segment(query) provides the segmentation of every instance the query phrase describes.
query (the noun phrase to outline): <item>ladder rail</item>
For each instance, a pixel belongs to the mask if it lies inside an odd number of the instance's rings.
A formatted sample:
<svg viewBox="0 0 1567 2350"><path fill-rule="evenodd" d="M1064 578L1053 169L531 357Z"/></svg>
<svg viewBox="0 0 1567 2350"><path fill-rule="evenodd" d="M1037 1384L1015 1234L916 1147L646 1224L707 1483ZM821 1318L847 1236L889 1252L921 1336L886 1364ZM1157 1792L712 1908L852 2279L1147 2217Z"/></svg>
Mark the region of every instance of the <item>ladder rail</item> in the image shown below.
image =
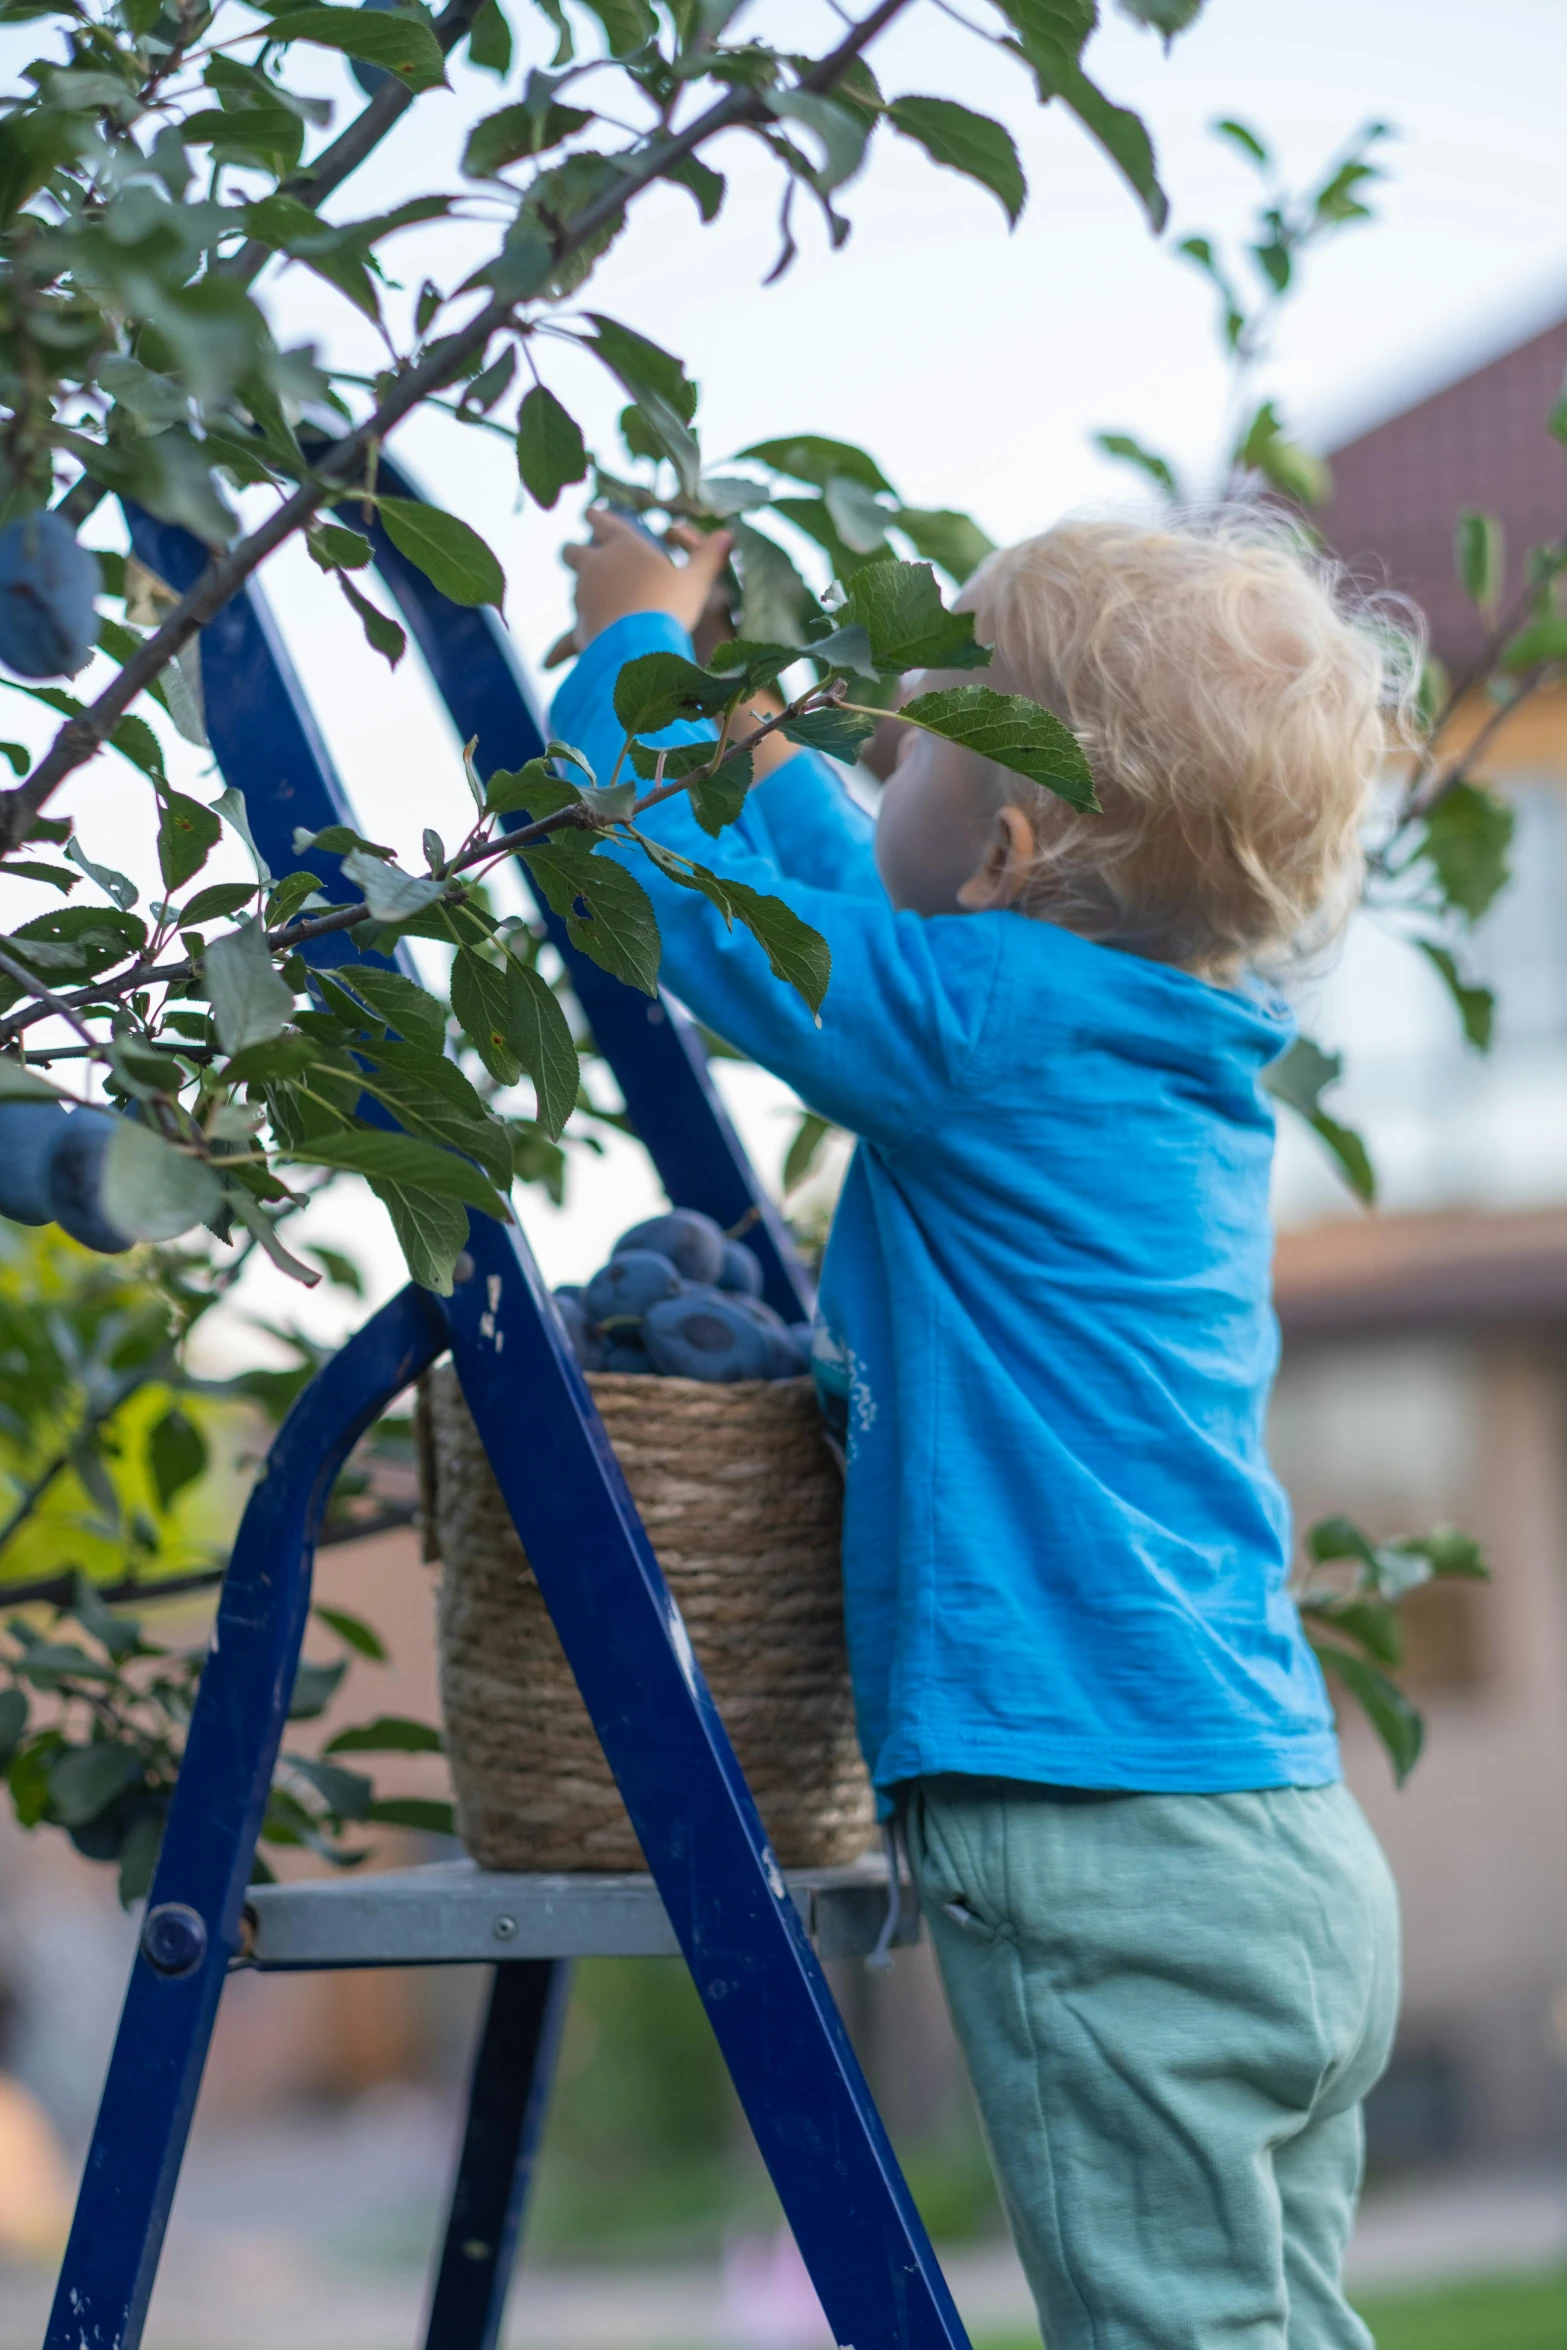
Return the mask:
<svg viewBox="0 0 1567 2350"><path fill-rule="evenodd" d="M373 1316L304 1389L280 1429L247 1506L228 1568L137 1948L46 2339L46 2350L134 2350L140 2336L224 1980L241 1944L243 1902L289 1706L309 1606L315 1541L333 1483L357 1440L448 1343L445 1321L432 1295L411 1285Z"/></svg>
<svg viewBox="0 0 1567 2350"><path fill-rule="evenodd" d="M205 1938L197 1960L173 1971L139 1953L58 2299L51 2350L134 2350L266 1797L308 1601L307 1534L354 1434L448 1342L471 1410L751 2124L838 2340L859 2350L966 2350L961 2323L597 1412L521 1231L471 1218L468 1274L444 1309L427 1293L411 1289L374 1319L306 1392L279 1437L278 1469L310 1489L284 1506L270 1468L246 1513L233 1639L223 1611L147 1916L175 1931L181 1909ZM253 830L270 863L291 865L293 828L353 819L258 588L251 584L203 636L209 731L228 780L246 791ZM737 1141L691 1084L693 1065L681 1047L700 1158L757 1194ZM395 1385L385 1380L335 1452L336 1403L393 1328L403 1334ZM187 557L164 528L131 514L137 551L175 585ZM286 1599L273 1608L257 1546L273 1517L292 1561ZM633 1069L672 1025L648 1024L642 999L618 989L640 1012L614 1058ZM265 1702L238 1696L243 1634L274 1642L260 1652ZM243 1803L233 1792L244 1737L251 1770ZM319 1408L329 1430L312 1451L303 1430Z"/></svg>

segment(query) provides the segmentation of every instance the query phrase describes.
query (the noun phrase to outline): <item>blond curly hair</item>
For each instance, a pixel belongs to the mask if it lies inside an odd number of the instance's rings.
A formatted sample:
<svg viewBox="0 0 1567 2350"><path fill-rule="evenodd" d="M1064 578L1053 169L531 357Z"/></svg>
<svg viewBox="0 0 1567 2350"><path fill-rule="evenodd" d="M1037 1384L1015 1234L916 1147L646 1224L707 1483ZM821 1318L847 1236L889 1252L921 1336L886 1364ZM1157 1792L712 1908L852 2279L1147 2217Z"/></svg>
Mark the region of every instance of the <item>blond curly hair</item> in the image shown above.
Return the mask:
<svg viewBox="0 0 1567 2350"><path fill-rule="evenodd" d="M1219 981L1327 943L1347 918L1362 885L1361 835L1370 797L1392 742L1407 742L1420 664L1419 619L1393 599L1366 596L1280 516L1232 508L1153 528L1115 520L1072 520L991 556L959 597L994 656L988 682L1045 703L1078 735L1094 772L1102 814L1079 814L1046 790L997 774L998 802L1020 806L1033 822L1038 855L1019 909Z"/></svg>

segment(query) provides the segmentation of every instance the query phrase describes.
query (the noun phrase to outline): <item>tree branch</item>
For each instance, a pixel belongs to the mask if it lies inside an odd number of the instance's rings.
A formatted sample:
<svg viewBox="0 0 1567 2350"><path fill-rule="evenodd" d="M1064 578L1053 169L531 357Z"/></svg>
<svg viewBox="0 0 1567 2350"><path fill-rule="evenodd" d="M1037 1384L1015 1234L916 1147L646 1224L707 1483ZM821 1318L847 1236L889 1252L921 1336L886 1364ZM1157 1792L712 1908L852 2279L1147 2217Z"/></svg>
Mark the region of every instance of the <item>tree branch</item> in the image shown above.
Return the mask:
<svg viewBox="0 0 1567 2350"><path fill-rule="evenodd" d="M746 122L771 119L764 95L736 88L700 115L682 132L656 138L637 160L626 162L617 185L586 205L552 244L549 263L534 273L532 284L493 294L472 320L404 374L374 413L328 450L314 475L293 492L258 530L214 562L92 705L61 728L46 756L22 784L0 796L0 855L20 845L37 815L67 776L94 757L131 702L226 604L264 560L343 488L354 464L431 394L461 377L469 360L509 321L520 303L534 298L565 261L582 251L600 231L621 219L631 199L719 132ZM910 0L883 0L832 53L802 78L799 87L820 94L834 87L872 39L908 5Z"/></svg>

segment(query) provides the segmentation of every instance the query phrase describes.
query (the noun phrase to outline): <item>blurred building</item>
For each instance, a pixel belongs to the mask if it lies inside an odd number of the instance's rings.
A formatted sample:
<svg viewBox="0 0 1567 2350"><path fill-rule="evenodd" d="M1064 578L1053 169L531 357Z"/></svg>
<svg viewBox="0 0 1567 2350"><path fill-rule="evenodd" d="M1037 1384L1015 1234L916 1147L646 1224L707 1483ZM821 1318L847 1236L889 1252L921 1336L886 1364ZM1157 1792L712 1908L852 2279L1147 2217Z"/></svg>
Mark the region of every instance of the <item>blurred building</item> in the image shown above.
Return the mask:
<svg viewBox="0 0 1567 2350"><path fill-rule="evenodd" d="M1445 1585L1410 1604L1409 1682L1428 1719L1427 1752L1401 1793L1360 1722L1346 1731L1349 1772L1393 1859L1404 1899L1408 1993L1398 2061L1373 2111L1372 2147L1388 2159L1567 2151L1567 770L1567 694L1540 694L1495 739L1475 770L1507 794L1516 812L1514 879L1459 953L1500 998L1494 1048L1483 1058L1465 1046L1435 977L1395 936L1359 921L1338 970L1304 1008L1305 1025L1348 1064L1334 1109L1365 1133L1380 1175L1380 1212L1358 1211L1299 1130L1280 1142L1278 1291L1286 1351L1273 1420L1274 1453L1302 1520L1341 1509L1379 1536L1453 1520L1482 1536L1497 1578L1491 1588ZM1497 515L1507 536L1507 602L1524 587L1526 550L1567 530L1567 452L1546 426L1563 393L1567 322L1430 393L1334 452L1329 538L1363 580L1405 593L1428 615L1433 648L1457 683L1483 658L1484 630L1455 575L1453 523L1464 507ZM1462 741L1479 730L1492 706L1473 693L1464 708Z"/></svg>

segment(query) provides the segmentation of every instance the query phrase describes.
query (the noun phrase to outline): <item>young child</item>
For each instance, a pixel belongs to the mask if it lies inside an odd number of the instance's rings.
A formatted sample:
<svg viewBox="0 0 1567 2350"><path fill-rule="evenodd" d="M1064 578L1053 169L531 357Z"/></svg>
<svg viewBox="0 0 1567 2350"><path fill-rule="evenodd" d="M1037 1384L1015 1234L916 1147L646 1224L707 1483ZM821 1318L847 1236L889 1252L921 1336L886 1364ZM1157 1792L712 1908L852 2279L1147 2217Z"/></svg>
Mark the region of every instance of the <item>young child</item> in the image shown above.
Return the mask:
<svg viewBox="0 0 1567 2350"><path fill-rule="evenodd" d="M712 842L677 796L641 821L672 847L790 903L830 941L834 968L819 1027L745 934L637 861L658 908L667 984L699 1017L859 1138L824 1264L820 1311L849 1378L844 1594L863 1745L883 1805L896 1807L1048 2350L1361 2350L1371 2339L1340 2291L1361 2166L1360 2102L1387 2062L1398 1997L1397 1903L1385 1861L1340 1776L1330 1707L1287 1589L1289 1510L1264 1455L1263 1416L1276 1361L1267 1205L1274 1122L1259 1076L1291 1040L1288 1011L1248 973L1343 918L1359 873L1357 833L1384 743L1385 645L1342 607L1327 569L1252 529L1065 525L992 557L965 593L998 688L1034 696L1074 728L1094 768L1103 814L1077 815L1044 790L909 728L874 825L822 760L773 739L742 818ZM555 704L553 727L608 773L622 740L610 698L622 664L659 647L687 653L728 546L690 533L684 566L602 511L576 549L579 660Z"/></svg>

